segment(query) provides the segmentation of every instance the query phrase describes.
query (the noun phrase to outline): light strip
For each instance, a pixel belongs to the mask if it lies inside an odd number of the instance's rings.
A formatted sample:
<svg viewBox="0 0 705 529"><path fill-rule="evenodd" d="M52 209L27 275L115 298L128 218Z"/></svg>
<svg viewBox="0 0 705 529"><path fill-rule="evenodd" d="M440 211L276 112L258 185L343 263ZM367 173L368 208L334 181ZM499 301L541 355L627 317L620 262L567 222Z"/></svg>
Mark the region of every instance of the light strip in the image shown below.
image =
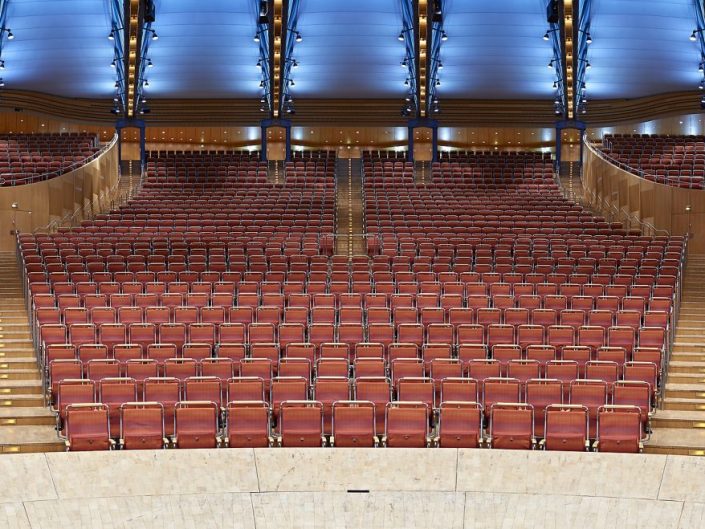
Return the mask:
<svg viewBox="0 0 705 529"><path fill-rule="evenodd" d="M272 107L273 117L278 118L280 113L280 108L278 102L280 101L282 74L282 64L283 16L283 0L274 0L273 19L273 63L272 84L273 88Z"/></svg>
<svg viewBox="0 0 705 529"><path fill-rule="evenodd" d="M139 0L130 0L130 22L128 28L128 60L127 83L127 102L128 106L127 111L128 117L134 117L135 107L137 56L137 50L139 29Z"/></svg>
<svg viewBox="0 0 705 529"><path fill-rule="evenodd" d="M433 26L428 23L428 4L427 0L418 0L418 29L419 41L418 43L419 57L418 63L419 67L419 85L418 83L419 95L418 110L421 117L426 117L427 82L428 62L428 57L429 29Z"/></svg>
<svg viewBox="0 0 705 529"><path fill-rule="evenodd" d="M564 0L564 34L565 38L564 45L564 58L567 92L567 115L568 119L574 119L574 94L573 90L574 82L574 68L573 45L573 23L574 17L573 4L573 0Z"/></svg>

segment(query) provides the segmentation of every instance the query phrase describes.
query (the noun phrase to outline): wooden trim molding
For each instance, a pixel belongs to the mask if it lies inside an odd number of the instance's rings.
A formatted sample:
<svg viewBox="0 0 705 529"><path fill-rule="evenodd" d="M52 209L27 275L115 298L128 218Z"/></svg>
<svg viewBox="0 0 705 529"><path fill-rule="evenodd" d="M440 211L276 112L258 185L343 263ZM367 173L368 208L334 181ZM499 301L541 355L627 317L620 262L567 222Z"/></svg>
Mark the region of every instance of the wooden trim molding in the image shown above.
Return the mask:
<svg viewBox="0 0 705 529"><path fill-rule="evenodd" d="M442 113L437 117L442 126L481 126L552 127L555 122L551 100L492 100L444 98ZM260 111L258 99L150 99L151 113L143 117L149 126L179 126L200 125L209 126L256 125L265 117ZM406 126L407 121L399 114L398 99L297 99L297 114L290 117L293 125L384 126ZM605 100L591 100L588 113L580 117L590 126L604 126L627 122L645 121L659 117L700 112L698 91L688 91L663 94L633 99ZM114 123L114 117L110 112L112 101L107 99L70 98L32 91L6 90L0 102L0 111L19 111L55 117L77 122L106 125Z"/></svg>

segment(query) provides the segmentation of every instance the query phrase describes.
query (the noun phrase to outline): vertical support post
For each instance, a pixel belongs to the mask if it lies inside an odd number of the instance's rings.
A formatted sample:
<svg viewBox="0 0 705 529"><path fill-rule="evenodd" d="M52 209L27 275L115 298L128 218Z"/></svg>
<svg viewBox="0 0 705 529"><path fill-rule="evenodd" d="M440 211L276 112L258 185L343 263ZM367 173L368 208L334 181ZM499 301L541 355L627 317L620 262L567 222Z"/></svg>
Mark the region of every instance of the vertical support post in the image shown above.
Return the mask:
<svg viewBox="0 0 705 529"><path fill-rule="evenodd" d="M555 159L555 168L557 172L560 172L561 157L562 149L562 137L561 135L563 128L560 124L556 124L555 135L556 154Z"/></svg>
<svg viewBox="0 0 705 529"><path fill-rule="evenodd" d="M579 145L579 158L581 171L582 171L584 156L584 147L585 135L586 134L582 133L581 134Z"/></svg>
<svg viewBox="0 0 705 529"><path fill-rule="evenodd" d="M263 121L260 126L261 130L261 146L260 159L263 163L268 161L267 150L267 128Z"/></svg>
<svg viewBox="0 0 705 529"><path fill-rule="evenodd" d="M117 146L118 148L118 158L120 164L122 160L122 131L123 127L119 125L116 125L115 129L118 136Z"/></svg>
<svg viewBox="0 0 705 529"><path fill-rule="evenodd" d="M438 158L438 126L435 122L431 128L432 132L432 162L436 162Z"/></svg>
<svg viewBox="0 0 705 529"><path fill-rule="evenodd" d="M286 121L284 126L285 130L285 150L286 148L285 157L286 155L285 161L288 162L291 160L291 155L292 151L291 144L291 122Z"/></svg>
<svg viewBox="0 0 705 529"><path fill-rule="evenodd" d="M142 170L146 163L146 128L143 122L139 124L140 138L140 164Z"/></svg>
<svg viewBox="0 0 705 529"><path fill-rule="evenodd" d="M421 118L417 119L411 120L408 123L408 161L414 162L416 158L414 154L415 145L414 134L417 128L420 129L431 129L431 155L428 157L421 157L421 161L436 161L438 156L437 152L438 148L438 122L435 120L427 118Z"/></svg>
<svg viewBox="0 0 705 529"><path fill-rule="evenodd" d="M273 155L272 159L277 160L291 161L291 123L289 120L273 119L265 119L260 122L261 132L261 161L268 161L270 158L268 151L269 147L269 141L267 135L269 128L284 129L284 152L282 158L281 154ZM280 142L274 141L273 145Z"/></svg>

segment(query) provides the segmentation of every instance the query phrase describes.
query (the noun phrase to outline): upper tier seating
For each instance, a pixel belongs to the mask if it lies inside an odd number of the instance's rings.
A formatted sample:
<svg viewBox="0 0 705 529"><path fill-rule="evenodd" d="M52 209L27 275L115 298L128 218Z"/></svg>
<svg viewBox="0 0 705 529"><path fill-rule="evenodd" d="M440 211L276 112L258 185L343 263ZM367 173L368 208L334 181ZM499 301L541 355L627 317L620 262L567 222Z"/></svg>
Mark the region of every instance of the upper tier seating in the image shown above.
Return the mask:
<svg viewBox="0 0 705 529"><path fill-rule="evenodd" d="M677 187L703 189L705 184L705 137L699 136L616 135L605 135L600 150L624 169L652 181Z"/></svg>
<svg viewBox="0 0 705 529"><path fill-rule="evenodd" d="M304 151L302 152L293 152L292 161L285 163L285 175L287 184L316 185L323 185L333 180L335 172L335 151Z"/></svg>
<svg viewBox="0 0 705 529"><path fill-rule="evenodd" d="M100 144L96 135L81 133L51 134L0 134L0 185L6 186L30 183L46 178L60 175L84 163L100 150Z"/></svg>
<svg viewBox="0 0 705 529"><path fill-rule="evenodd" d="M685 240L678 237L645 237L625 232L564 199L551 177L549 159L533 154L467 156L469 161L442 162L427 185L418 185L392 162L365 156L374 176L364 175L364 193L369 256L331 256L335 200L335 179L316 174L318 167L284 184L267 183L263 165L253 157L230 153L150 153L147 179L141 193L122 208L55 235L20 235L27 287L32 297L31 317L49 398L63 433L71 442L71 414L80 418L78 433L109 435L119 447L135 446L133 435L117 438L122 417L135 406L129 400L160 402L149 442L160 443L159 417L174 446L197 446L187 441L196 435L207 446L325 445L346 446L458 446L531 447L544 437L547 406L572 404L585 411L585 437L570 446L592 446L602 431L600 450L638 449L660 391L678 299ZM626 406L641 419L621 443L622 430L598 423L619 420L621 411ZM565 437L560 415L547 431L558 440L540 444L550 450ZM83 427L88 411L95 410L95 427ZM109 425L103 407L77 407L94 401L108 405ZM90 446L108 447L107 439L91 439ZM87 446L79 437L71 446Z"/></svg>

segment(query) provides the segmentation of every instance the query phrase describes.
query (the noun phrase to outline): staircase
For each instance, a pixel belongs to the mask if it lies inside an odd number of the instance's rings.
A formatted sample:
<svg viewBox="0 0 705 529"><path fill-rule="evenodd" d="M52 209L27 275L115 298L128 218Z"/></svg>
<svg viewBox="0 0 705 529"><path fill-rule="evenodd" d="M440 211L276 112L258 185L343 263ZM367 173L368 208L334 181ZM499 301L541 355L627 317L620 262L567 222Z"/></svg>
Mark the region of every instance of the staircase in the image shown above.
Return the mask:
<svg viewBox="0 0 705 529"><path fill-rule="evenodd" d="M417 185L425 185L431 181L431 162L418 161L414 163L414 180Z"/></svg>
<svg viewBox="0 0 705 529"><path fill-rule="evenodd" d="M122 160L120 166L121 172L118 187L118 196L119 200L128 199L132 197L137 191L139 187L141 175L140 172L140 164L139 160Z"/></svg>
<svg viewBox="0 0 705 529"><path fill-rule="evenodd" d="M63 444L58 438L54 427L55 419L44 403L40 373L37 366L20 274L15 252L1 252L0 257L0 453L31 452L39 452L63 450Z"/></svg>
<svg viewBox="0 0 705 529"><path fill-rule="evenodd" d="M285 178L284 165L284 161L271 160L267 162L267 181L271 183L278 184L283 182Z"/></svg>
<svg viewBox="0 0 705 529"><path fill-rule="evenodd" d="M675 334L662 408L657 411L652 421L653 433L645 448L646 452L705 456L705 256L689 256L684 276L680 311Z"/></svg>
<svg viewBox="0 0 705 529"><path fill-rule="evenodd" d="M564 194L567 198L575 202L582 202L582 185L580 179L580 162L561 162L559 170L559 174L560 184Z"/></svg>
<svg viewBox="0 0 705 529"><path fill-rule="evenodd" d="M336 181L336 233L335 254L350 256L366 254L366 246L364 236L364 221L362 185L362 160L358 158L345 159L337 158L336 163L335 175Z"/></svg>

